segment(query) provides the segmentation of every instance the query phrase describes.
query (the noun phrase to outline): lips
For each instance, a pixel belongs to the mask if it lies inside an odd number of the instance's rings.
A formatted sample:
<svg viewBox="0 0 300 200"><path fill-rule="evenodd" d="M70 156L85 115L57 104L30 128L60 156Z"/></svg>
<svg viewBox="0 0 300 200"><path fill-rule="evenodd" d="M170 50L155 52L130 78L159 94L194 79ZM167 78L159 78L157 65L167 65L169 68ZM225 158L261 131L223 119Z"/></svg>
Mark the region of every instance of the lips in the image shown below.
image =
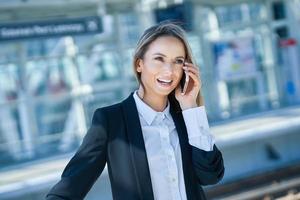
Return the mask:
<svg viewBox="0 0 300 200"><path fill-rule="evenodd" d="M158 83L160 83L160 85L166 86L170 86L172 84L173 80L165 79L157 79Z"/></svg>

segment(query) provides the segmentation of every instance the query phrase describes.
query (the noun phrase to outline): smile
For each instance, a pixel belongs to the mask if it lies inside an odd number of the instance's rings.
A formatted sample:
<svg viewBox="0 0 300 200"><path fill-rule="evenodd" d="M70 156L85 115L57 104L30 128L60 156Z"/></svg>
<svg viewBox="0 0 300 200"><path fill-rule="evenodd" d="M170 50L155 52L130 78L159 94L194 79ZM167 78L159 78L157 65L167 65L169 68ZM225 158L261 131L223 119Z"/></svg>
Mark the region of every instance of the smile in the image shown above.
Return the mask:
<svg viewBox="0 0 300 200"><path fill-rule="evenodd" d="M166 86L170 86L172 84L173 80L157 79L158 82L162 85Z"/></svg>

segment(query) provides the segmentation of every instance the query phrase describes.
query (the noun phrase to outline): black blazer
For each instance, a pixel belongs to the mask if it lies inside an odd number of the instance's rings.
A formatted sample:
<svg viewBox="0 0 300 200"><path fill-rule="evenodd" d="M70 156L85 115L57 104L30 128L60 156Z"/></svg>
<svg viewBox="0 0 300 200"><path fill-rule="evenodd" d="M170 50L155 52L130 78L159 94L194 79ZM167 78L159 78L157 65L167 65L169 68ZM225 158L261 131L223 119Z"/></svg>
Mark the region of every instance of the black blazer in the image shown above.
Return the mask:
<svg viewBox="0 0 300 200"><path fill-rule="evenodd" d="M83 140L81 145L76 153L67 165L62 174L61 179L50 191L45 198L48 200L57 200L61 199L76 200L84 199L87 194L107 163L108 171L111 184L112 194L114 200L154 200L148 163L137 108L133 96L133 92L129 97L122 102L109 106L97 109L94 114L92 120L92 124ZM174 106L170 103L170 112L173 118L178 134L182 156L183 171L186 189L187 200L199 200L206 199L201 185L215 184L222 179L224 172L223 159L221 153L215 145L212 151L207 152L189 145L187 132L183 117L181 112L175 112Z"/></svg>

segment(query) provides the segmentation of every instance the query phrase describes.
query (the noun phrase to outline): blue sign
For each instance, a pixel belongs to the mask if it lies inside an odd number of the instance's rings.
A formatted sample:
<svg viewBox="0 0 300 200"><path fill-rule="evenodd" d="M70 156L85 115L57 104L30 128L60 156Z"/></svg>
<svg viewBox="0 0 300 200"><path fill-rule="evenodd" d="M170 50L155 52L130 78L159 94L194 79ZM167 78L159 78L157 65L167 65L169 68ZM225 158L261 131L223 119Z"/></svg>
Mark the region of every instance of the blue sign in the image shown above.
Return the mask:
<svg viewBox="0 0 300 200"><path fill-rule="evenodd" d="M6 41L24 39L46 37L54 37L68 35L93 34L100 33L103 31L102 22L101 18L97 16L91 16L93 17L76 18L70 19L52 20L32 22L3 24L0 24L0 41Z"/></svg>

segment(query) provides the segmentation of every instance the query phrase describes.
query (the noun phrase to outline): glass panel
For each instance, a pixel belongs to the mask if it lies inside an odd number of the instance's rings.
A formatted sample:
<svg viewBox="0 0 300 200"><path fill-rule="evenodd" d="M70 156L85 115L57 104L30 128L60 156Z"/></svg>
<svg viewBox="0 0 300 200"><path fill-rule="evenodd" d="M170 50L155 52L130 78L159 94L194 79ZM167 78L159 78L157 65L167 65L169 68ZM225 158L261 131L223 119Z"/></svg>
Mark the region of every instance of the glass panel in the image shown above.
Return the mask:
<svg viewBox="0 0 300 200"><path fill-rule="evenodd" d="M133 62L134 48L127 48L129 49L125 50L125 54L124 56L126 57L122 60L124 61L123 64L124 69L126 76L126 77L130 77L131 79L135 79L134 71L133 66Z"/></svg>
<svg viewBox="0 0 300 200"><path fill-rule="evenodd" d="M188 34L188 41L192 50L192 52L197 64L200 66L198 67L202 66L203 63L201 54L200 41L199 37L193 34Z"/></svg>
<svg viewBox="0 0 300 200"><path fill-rule="evenodd" d="M0 161L4 166L8 163L16 161L21 159L21 155L23 150L23 146L20 141L24 138L21 130L20 121L19 109L18 104L19 97L18 90L20 89L18 75L18 66L12 63L0 64Z"/></svg>
<svg viewBox="0 0 300 200"><path fill-rule="evenodd" d="M285 9L285 5L284 2L280 1L276 2L274 2L272 3L273 19L276 20L285 19L286 17Z"/></svg>
<svg viewBox="0 0 300 200"><path fill-rule="evenodd" d="M213 43L215 60L216 73L220 82L222 82L219 93L220 93L221 99L229 99L227 104L225 100L223 106L221 106L224 111L229 111L230 115L220 115L223 117L233 117L265 110L270 108L270 101L269 94L273 92L272 87L268 87L269 84L268 79L274 79L272 71L268 71L272 66L266 66L264 65L266 57L265 54L271 47L265 47L272 44L264 43L265 37L260 33L265 29L257 29L254 35L249 32L248 36L245 35L243 30L236 32L234 37L217 41Z"/></svg>
<svg viewBox="0 0 300 200"><path fill-rule="evenodd" d="M76 58L78 66L81 79L84 83L93 83L108 80L116 79L122 77L121 71L120 68L120 57L118 57L116 52L108 51L99 51L95 52L90 53L92 54L86 55L80 55L80 56Z"/></svg>
<svg viewBox="0 0 300 200"><path fill-rule="evenodd" d="M266 19L266 10L262 3L254 2L252 3L247 3L230 5L222 6L217 7L215 11L216 11L217 16L219 23L220 27L230 24L236 24L244 22L256 21L264 19Z"/></svg>
<svg viewBox="0 0 300 200"><path fill-rule="evenodd" d="M43 154L57 151L57 143L52 143L59 140L60 136L59 136L64 130L66 121L71 105L71 100L69 94L71 83L70 75L66 76L65 68L70 67L67 62L64 62L64 58L40 58L42 59L30 60L26 63L26 71L28 79L28 88L30 93L34 99L34 104L37 127L38 131L37 132L36 151Z"/></svg>
<svg viewBox="0 0 300 200"><path fill-rule="evenodd" d="M118 19L119 17L119 24L120 36L120 40L124 45L129 46L135 44L139 37L139 26L138 16L137 17L136 13L121 13L123 14L119 14Z"/></svg>
<svg viewBox="0 0 300 200"><path fill-rule="evenodd" d="M10 63L1 57L0 74L0 162L6 164L1 166L6 166L18 162L22 162L74 150L79 144L86 132L87 128L90 124L92 115L95 109L121 100L124 96L124 81L128 80L121 67L127 66L126 74L131 72L131 60L126 58L126 63L122 61L120 50L116 46L106 43L97 45L91 52L81 51L75 52L70 56L65 55L70 45L74 50L78 48L72 38L59 38L27 41L12 45L7 55L18 64ZM76 41L86 48L85 37L82 41L79 35ZM131 54L134 49L128 48L123 52ZM15 52L22 54L24 60L20 60ZM137 29L132 27L131 32ZM68 40L73 44L67 44Z"/></svg>

